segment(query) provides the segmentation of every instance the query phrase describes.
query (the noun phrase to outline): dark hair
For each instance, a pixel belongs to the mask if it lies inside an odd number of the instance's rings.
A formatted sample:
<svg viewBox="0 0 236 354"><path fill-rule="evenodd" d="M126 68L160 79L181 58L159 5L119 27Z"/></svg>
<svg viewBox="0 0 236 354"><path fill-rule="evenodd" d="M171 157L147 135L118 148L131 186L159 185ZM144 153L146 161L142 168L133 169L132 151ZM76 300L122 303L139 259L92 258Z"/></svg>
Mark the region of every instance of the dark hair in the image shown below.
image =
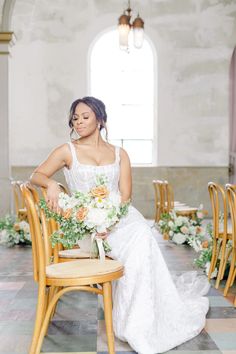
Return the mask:
<svg viewBox="0 0 236 354"><path fill-rule="evenodd" d="M105 104L100 100L96 98L91 96L86 97L75 100L72 104L70 108L69 119L69 127L73 129L73 124L72 119L73 121L73 116L75 113L76 108L79 103L83 103L90 107L95 114L97 121L99 121L100 125L100 131L102 128L106 128L107 115L106 110Z"/></svg>

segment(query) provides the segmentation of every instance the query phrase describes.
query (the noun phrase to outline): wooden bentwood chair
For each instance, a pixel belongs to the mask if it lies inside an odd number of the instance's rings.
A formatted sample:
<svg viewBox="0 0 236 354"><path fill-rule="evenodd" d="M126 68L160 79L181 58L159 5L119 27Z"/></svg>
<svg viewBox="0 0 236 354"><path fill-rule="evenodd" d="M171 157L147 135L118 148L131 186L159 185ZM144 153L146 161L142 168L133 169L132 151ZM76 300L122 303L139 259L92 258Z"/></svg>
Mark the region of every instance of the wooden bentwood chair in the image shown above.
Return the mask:
<svg viewBox="0 0 236 354"><path fill-rule="evenodd" d="M211 261L208 276L209 281L212 273L217 265L217 262L219 262L218 272L215 285L215 288L218 288L221 280L223 279L228 259L232 250L232 247L228 247L228 241L232 239L232 230L229 229L228 224L228 204L226 192L222 186L213 182L208 182L208 189L212 208L213 226L213 243ZM222 214L222 218L223 226L220 220Z"/></svg>
<svg viewBox="0 0 236 354"><path fill-rule="evenodd" d="M229 204L230 214L232 225L232 252L230 264L230 269L228 277L226 283L224 291L224 296L226 296L230 287L232 286L235 280L236 274L236 185L226 184L226 188L228 199ZM234 305L236 308L236 295L234 301Z"/></svg>
<svg viewBox="0 0 236 354"><path fill-rule="evenodd" d="M70 291L86 291L102 295L104 302L104 311L108 344L108 349L110 354L115 354L113 329L112 320L112 297L111 282L118 279L123 276L124 269L122 264L118 261L110 260L101 261L96 259L82 259L75 261L60 263L51 263L51 250L49 246L47 221L43 209L37 209L35 201L38 197L36 189L26 183L21 185L21 187L27 210L27 214L30 226L32 242L32 248L34 272L34 278L38 283L38 299L34 331L29 354L39 354L52 314L59 299L62 295ZM98 284L102 287L100 288L94 287Z"/></svg>
<svg viewBox="0 0 236 354"><path fill-rule="evenodd" d="M183 203L174 200L174 194L173 187L165 180L153 180L153 184L155 192L155 222L158 222L160 220L161 214L165 213L169 213L170 211L174 210L177 215L187 216L195 219L195 215L198 209L190 207Z"/></svg>

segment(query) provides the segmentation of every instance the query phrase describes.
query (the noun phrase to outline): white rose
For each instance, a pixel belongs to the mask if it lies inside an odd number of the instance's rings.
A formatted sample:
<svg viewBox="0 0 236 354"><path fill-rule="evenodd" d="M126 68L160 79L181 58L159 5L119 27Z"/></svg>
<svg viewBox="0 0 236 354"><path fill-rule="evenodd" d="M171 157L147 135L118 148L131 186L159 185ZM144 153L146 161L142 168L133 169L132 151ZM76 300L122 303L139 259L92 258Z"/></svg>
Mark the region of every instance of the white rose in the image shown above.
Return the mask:
<svg viewBox="0 0 236 354"><path fill-rule="evenodd" d="M102 226L106 224L107 215L107 211L105 209L95 208L91 208L88 213L85 220L85 224L89 226L101 227Z"/></svg>
<svg viewBox="0 0 236 354"><path fill-rule="evenodd" d="M172 239L173 242L177 244L182 244L186 241L186 237L185 235L181 233L177 233L176 235L175 233Z"/></svg>
<svg viewBox="0 0 236 354"><path fill-rule="evenodd" d="M182 226L183 222L183 220L181 216L177 218L175 222L175 225L178 226Z"/></svg>
<svg viewBox="0 0 236 354"><path fill-rule="evenodd" d="M173 221L169 221L168 224L169 227L172 228L174 227L174 225Z"/></svg>
<svg viewBox="0 0 236 354"><path fill-rule="evenodd" d="M174 233L173 231L169 231L169 236L172 237L173 237Z"/></svg>

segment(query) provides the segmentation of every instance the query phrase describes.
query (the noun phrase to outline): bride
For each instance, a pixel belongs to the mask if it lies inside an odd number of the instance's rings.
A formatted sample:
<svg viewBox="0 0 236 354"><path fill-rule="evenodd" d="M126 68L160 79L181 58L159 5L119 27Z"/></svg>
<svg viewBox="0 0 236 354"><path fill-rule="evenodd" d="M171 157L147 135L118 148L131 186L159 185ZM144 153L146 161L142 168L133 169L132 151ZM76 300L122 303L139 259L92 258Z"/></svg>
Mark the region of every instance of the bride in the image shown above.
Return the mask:
<svg viewBox="0 0 236 354"><path fill-rule="evenodd" d="M152 354L165 352L198 335L205 326L205 317L209 307L208 299L204 296L210 288L206 278L197 277L195 272L189 272L173 281L154 236L144 217L131 205L128 214L122 218L116 227L108 233L99 234L99 237L107 239L112 248L110 256L122 262L125 268L125 275L119 280L113 283L113 322L115 335L122 341L127 341L134 350L141 354ZM60 190L56 181L51 178L55 172L63 168L64 174L70 191L78 190L87 191L94 186L96 174L105 174L108 179L108 188L113 191L120 192L122 201L126 201L131 198L132 183L131 178L131 170L129 158L125 150L110 144L101 137L101 130L106 128L107 117L104 103L93 97L84 97L73 102L70 109L69 121L72 141L57 147L48 157L33 173L30 182L47 188L47 203L50 208L59 212L58 197Z"/></svg>

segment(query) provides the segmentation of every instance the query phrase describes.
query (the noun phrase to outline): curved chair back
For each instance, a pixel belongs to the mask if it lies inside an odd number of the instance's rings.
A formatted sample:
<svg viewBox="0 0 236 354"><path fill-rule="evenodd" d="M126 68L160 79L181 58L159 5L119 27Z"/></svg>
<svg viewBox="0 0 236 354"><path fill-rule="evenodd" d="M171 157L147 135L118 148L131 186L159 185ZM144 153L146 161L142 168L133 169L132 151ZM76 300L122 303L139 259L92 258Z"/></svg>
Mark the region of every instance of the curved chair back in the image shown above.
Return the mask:
<svg viewBox="0 0 236 354"><path fill-rule="evenodd" d="M25 206L24 199L22 195L21 189L20 187L23 182L24 181L17 180L19 181L12 181L11 183L13 191L14 198L15 210L18 219L23 219L25 218L23 214L24 214Z"/></svg>
<svg viewBox="0 0 236 354"><path fill-rule="evenodd" d="M213 220L213 235L218 239L220 233L227 234L227 225L228 211L226 195L224 188L220 185L213 182L209 182L208 185L208 189L211 203ZM222 213L223 215L223 227L221 227L220 222L220 217Z"/></svg>
<svg viewBox="0 0 236 354"><path fill-rule="evenodd" d="M160 219L160 217L163 212L163 181L159 180L153 180L153 184L155 193L155 222L158 222Z"/></svg>
<svg viewBox="0 0 236 354"><path fill-rule="evenodd" d="M52 252L52 248L50 243L48 230L47 221L44 211L38 207L39 199L39 195L35 187L34 187L28 183L21 184L21 189L24 199L27 211L28 220L29 222L31 235L32 245L32 249L34 272L34 279L39 282L39 277L45 277L45 267L51 263Z"/></svg>
<svg viewBox="0 0 236 354"><path fill-rule="evenodd" d="M235 250L236 248L236 185L228 184L226 184L226 188L228 199L229 207L230 211L230 215L232 226L232 245Z"/></svg>

